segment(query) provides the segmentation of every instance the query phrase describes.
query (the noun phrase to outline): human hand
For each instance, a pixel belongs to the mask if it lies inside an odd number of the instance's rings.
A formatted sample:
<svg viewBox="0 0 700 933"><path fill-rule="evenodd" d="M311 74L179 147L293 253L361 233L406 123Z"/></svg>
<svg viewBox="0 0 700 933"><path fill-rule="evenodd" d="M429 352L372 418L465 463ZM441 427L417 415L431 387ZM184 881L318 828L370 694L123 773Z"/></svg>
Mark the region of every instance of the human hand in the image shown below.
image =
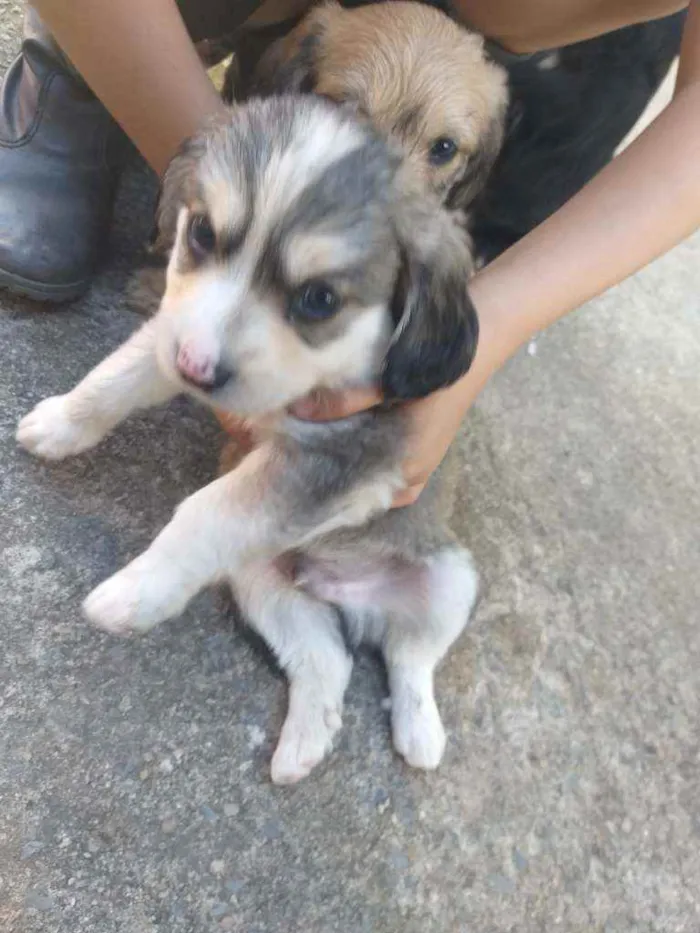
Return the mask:
<svg viewBox="0 0 700 933"><path fill-rule="evenodd" d="M255 435L249 423L243 419L223 410L216 409L214 413L221 426L229 437L229 441L224 450L220 467L220 472L227 472L232 467L255 447Z"/></svg>
<svg viewBox="0 0 700 933"><path fill-rule="evenodd" d="M518 324L518 319L502 312L501 307L508 307L508 301L499 302L496 289L495 299L489 294L488 277L482 271L469 283L472 297L479 310L480 325L477 349L469 371L454 384L422 399L403 403L408 414L409 430L403 467L405 485L396 495L392 504L394 508L409 505L416 501L432 474L442 461L470 407L491 376L530 333ZM366 387L334 392L327 391L303 398L291 407L292 414L301 419L320 422L338 420L375 407L382 403L383 397L378 387ZM230 419L220 418L226 429L240 437L241 426ZM497 266L496 262L488 266L488 271Z"/></svg>
<svg viewBox="0 0 700 933"><path fill-rule="evenodd" d="M402 507L415 502L432 474L442 461L476 393L470 379L466 377L450 387L420 400L404 403L409 417L409 433L406 456L403 465L405 485L395 496L392 507ZM382 402L382 395L376 388L363 388L334 393L328 392L304 399L293 406L293 413L304 420L325 421L337 420L374 407Z"/></svg>

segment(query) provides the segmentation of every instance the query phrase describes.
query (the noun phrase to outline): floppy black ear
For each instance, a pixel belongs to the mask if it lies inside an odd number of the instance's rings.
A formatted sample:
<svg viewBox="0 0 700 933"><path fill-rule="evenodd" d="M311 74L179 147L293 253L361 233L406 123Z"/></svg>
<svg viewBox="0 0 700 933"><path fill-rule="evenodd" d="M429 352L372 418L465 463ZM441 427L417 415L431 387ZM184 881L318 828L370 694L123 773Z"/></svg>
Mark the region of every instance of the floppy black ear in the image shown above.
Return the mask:
<svg viewBox="0 0 700 933"><path fill-rule="evenodd" d="M475 355L478 337L478 317L468 292L468 280L473 269L468 241L449 213L433 200L418 209L401 207L402 218L397 228L401 245L401 263L393 298L393 309L396 328L384 362L381 383L386 400L416 399L448 386L467 372Z"/></svg>

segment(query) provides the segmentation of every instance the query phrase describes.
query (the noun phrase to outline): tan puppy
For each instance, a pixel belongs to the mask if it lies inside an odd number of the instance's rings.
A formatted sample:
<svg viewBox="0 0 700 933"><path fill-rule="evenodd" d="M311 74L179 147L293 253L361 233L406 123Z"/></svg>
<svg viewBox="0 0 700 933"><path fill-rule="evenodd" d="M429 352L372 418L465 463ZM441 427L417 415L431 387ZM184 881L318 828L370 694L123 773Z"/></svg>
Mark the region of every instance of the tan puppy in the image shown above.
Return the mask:
<svg viewBox="0 0 700 933"><path fill-rule="evenodd" d="M465 210L482 189L502 144L507 102L506 71L486 58L483 37L459 26L446 15L421 3L398 0L347 10L332 0L314 9L287 36L274 43L258 58L260 51L242 47L237 53L237 65L227 78L225 94L239 98L290 91L316 92L340 104L348 104L369 118L384 135L398 142L418 175L449 207Z"/></svg>

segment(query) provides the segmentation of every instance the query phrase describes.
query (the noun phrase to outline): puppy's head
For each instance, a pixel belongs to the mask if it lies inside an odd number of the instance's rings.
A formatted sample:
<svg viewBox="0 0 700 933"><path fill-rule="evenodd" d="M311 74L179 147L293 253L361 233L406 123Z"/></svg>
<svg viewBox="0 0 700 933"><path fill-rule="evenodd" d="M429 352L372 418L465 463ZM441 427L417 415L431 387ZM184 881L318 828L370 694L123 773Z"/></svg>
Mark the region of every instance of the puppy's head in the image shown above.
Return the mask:
<svg viewBox="0 0 700 933"><path fill-rule="evenodd" d="M188 143L172 163L164 179L159 216L161 241L170 247L166 289L157 318L159 362L183 388L220 409L251 417L277 411L316 389L362 384L381 379L388 398L418 397L456 380L468 368L476 346L477 320L467 292L470 258L466 243L451 217L432 196L427 196L388 144L368 126L319 97L287 97L251 101Z"/></svg>
<svg viewBox="0 0 700 933"><path fill-rule="evenodd" d="M241 95L309 90L355 108L368 117L384 135L397 139L419 178L449 206L464 210L482 189L502 144L507 102L506 71L486 58L482 37L457 25L442 12L411 0L374 4L348 10L331 0L313 10L288 36L274 44L262 57L248 85L241 85Z"/></svg>

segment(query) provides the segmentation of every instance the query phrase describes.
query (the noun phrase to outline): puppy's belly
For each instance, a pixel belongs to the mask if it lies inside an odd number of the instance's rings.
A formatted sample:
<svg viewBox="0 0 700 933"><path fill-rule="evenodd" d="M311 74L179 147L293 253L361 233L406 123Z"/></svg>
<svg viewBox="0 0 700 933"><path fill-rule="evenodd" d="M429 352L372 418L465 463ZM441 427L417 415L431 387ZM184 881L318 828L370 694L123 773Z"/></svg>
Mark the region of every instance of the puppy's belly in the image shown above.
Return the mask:
<svg viewBox="0 0 700 933"><path fill-rule="evenodd" d="M354 610L375 612L379 611L415 615L427 604L428 572L424 565L403 560L388 558L375 562L356 560L342 561L303 556L296 567L296 583L318 599Z"/></svg>

